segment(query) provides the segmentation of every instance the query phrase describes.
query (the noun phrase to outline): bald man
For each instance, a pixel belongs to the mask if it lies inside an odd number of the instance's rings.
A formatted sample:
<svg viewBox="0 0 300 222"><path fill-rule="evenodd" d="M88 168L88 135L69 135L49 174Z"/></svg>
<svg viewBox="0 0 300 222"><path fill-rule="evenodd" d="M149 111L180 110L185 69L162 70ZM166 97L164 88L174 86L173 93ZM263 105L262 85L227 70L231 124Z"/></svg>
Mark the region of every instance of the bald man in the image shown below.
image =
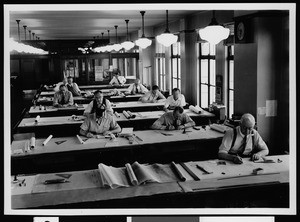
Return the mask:
<svg viewBox="0 0 300 222"><path fill-rule="evenodd" d="M223 159L232 161L237 164L243 163L242 157L251 157L252 160L258 160L262 157L268 155L269 151L267 146L259 134L254 128L255 124L255 118L251 114L247 113L241 117L240 125L234 129L226 131L221 144L219 148L219 152L218 155L219 159Z"/></svg>

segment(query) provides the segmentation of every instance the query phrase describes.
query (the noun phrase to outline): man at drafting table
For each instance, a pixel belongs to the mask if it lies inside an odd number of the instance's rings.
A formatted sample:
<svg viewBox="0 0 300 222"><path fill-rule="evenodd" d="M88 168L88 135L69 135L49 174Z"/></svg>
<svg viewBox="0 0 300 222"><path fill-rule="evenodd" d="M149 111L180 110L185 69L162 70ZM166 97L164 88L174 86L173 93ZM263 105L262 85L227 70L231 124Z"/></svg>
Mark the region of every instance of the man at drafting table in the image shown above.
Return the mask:
<svg viewBox="0 0 300 222"><path fill-rule="evenodd" d="M124 85L126 81L126 78L125 77L120 75L120 72L117 68L114 72L114 76L113 77L109 83L111 85Z"/></svg>
<svg viewBox="0 0 300 222"><path fill-rule="evenodd" d="M152 90L148 92L140 98L140 101L144 103L149 103L164 102L166 99L164 95L159 91L159 87L156 85L155 84L152 88Z"/></svg>
<svg viewBox="0 0 300 222"><path fill-rule="evenodd" d="M176 88L175 87L172 91L172 95L169 96L166 101L164 107L164 111L168 112L166 111L172 110L176 107L178 106L183 107L186 105L185 98L185 96L184 95L180 93L180 89Z"/></svg>
<svg viewBox="0 0 300 222"><path fill-rule="evenodd" d="M112 138L114 138L114 133L118 133L121 132L121 128L115 120L112 115L107 114L104 109L103 109L96 107L94 113L88 115L81 126L80 127L80 134L89 138L95 137L98 138L99 134L103 134L105 136L109 135Z"/></svg>
<svg viewBox="0 0 300 222"><path fill-rule="evenodd" d="M97 108L98 109L101 109L103 114L104 114L104 110L107 115L113 115L113 109L112 109L110 101L108 99L104 98L103 92L99 90L98 90L94 92L94 100L89 103L84 112L84 115L87 116L90 114L95 112Z"/></svg>
<svg viewBox="0 0 300 222"><path fill-rule="evenodd" d="M195 126L195 122L185 113L182 107L174 107L176 108L172 111L174 112L167 112L162 115L159 119L155 121L151 127L152 129L156 129L177 130L185 129L186 128Z"/></svg>
<svg viewBox="0 0 300 222"><path fill-rule="evenodd" d="M71 92L73 96L81 96L81 93L79 88L77 84L73 82L73 77L69 76L67 79L67 84L66 84L68 91L70 91Z"/></svg>
<svg viewBox="0 0 300 222"><path fill-rule="evenodd" d="M267 146L257 131L253 128L255 124L255 118L251 114L247 113L242 116L240 122L240 126L236 127L235 129L226 131L221 144L219 148L219 154L218 152L219 159L223 159L232 161L238 164L244 163L241 157L250 157L254 160L258 160L262 157L268 155L269 151Z"/></svg>
<svg viewBox="0 0 300 222"><path fill-rule="evenodd" d="M59 108L63 107L72 106L73 104L73 98L72 93L67 90L66 85L62 84L59 88L59 91L54 94L53 105L55 107L59 107Z"/></svg>
<svg viewBox="0 0 300 222"><path fill-rule="evenodd" d="M135 82L130 85L126 93L129 94L133 94L131 95L138 94L143 94L147 92L148 92L148 90L145 86L140 83L140 79L136 78L138 79L135 79Z"/></svg>

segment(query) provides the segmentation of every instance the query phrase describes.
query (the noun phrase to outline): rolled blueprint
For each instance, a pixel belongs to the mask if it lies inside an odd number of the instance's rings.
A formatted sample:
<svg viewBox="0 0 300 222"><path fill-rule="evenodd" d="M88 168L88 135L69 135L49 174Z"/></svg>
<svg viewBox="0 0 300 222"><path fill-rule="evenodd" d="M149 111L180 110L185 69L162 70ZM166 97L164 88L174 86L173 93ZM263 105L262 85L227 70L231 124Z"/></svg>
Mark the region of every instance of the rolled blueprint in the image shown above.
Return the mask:
<svg viewBox="0 0 300 222"><path fill-rule="evenodd" d="M219 132L224 133L226 132L226 129L227 127L223 125L215 124L211 124L210 127L212 129Z"/></svg>
<svg viewBox="0 0 300 222"><path fill-rule="evenodd" d="M124 116L128 119L130 118L130 116L124 109L123 112Z"/></svg>
<svg viewBox="0 0 300 222"><path fill-rule="evenodd" d="M195 106L191 105L189 107L190 110L198 114L199 114L203 111L202 110L199 106Z"/></svg>
<svg viewBox="0 0 300 222"><path fill-rule="evenodd" d="M130 115L131 118L135 118L136 116L137 115L133 114L129 111L126 112Z"/></svg>
<svg viewBox="0 0 300 222"><path fill-rule="evenodd" d="M45 146L50 140L53 136L54 135L49 135L47 139L43 142L43 146Z"/></svg>
<svg viewBox="0 0 300 222"><path fill-rule="evenodd" d="M182 174L175 163L175 162L172 161L171 166L172 168L180 179L182 181L186 181L186 179Z"/></svg>
<svg viewBox="0 0 300 222"><path fill-rule="evenodd" d="M30 148L35 148L36 140L36 138L35 137L31 137L30 142Z"/></svg>
<svg viewBox="0 0 300 222"><path fill-rule="evenodd" d="M25 152L29 151L29 142L30 141L26 140L24 146L24 150Z"/></svg>
<svg viewBox="0 0 300 222"><path fill-rule="evenodd" d="M126 165L125 163L126 170L129 176L129 177L131 184L135 186L138 185L138 181L132 168L130 164L128 162Z"/></svg>
<svg viewBox="0 0 300 222"><path fill-rule="evenodd" d="M35 119L35 122L38 123L40 119L40 116L38 114Z"/></svg>
<svg viewBox="0 0 300 222"><path fill-rule="evenodd" d="M119 113L115 111L115 116L118 118L120 118L120 114Z"/></svg>
<svg viewBox="0 0 300 222"><path fill-rule="evenodd" d="M81 144L84 144L84 142L79 135L76 135L78 139Z"/></svg>

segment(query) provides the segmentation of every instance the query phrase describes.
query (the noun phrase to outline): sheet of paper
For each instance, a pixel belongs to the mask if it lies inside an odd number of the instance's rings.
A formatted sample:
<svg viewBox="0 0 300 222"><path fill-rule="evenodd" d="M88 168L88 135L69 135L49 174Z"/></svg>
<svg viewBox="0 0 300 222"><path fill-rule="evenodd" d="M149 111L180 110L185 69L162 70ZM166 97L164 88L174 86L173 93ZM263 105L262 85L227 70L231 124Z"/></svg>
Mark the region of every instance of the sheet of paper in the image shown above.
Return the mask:
<svg viewBox="0 0 300 222"><path fill-rule="evenodd" d="M120 168L116 168L111 166L106 166L106 165L101 163L98 167L101 175L102 181L102 185L103 183L104 187L109 187L113 189L117 188L118 187L127 187L131 186L131 184L126 174L127 174L126 169L125 167Z"/></svg>
<svg viewBox="0 0 300 222"><path fill-rule="evenodd" d="M67 180L70 181L65 183L51 184L46 185L45 186L44 181L52 179L61 179L61 177L54 174L41 174L37 175L32 189L32 193L36 193L51 192L65 190L87 189L90 188L101 187L100 173L99 172L97 168L96 170L86 171L71 172L69 173L73 175Z"/></svg>
<svg viewBox="0 0 300 222"><path fill-rule="evenodd" d="M277 116L277 100L266 100L266 116L268 117L272 117Z"/></svg>

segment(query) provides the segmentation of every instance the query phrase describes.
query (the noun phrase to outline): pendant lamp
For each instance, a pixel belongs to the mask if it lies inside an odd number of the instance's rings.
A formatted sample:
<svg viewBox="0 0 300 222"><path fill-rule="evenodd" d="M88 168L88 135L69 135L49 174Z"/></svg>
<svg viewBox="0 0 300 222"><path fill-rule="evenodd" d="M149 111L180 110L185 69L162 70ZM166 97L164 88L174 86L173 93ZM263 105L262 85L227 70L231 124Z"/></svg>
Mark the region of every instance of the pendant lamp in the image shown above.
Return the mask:
<svg viewBox="0 0 300 222"><path fill-rule="evenodd" d="M144 49L151 45L152 42L153 41L145 37L144 30L144 17L145 11L140 11L140 12L142 16L142 34L141 39L140 37L137 41L136 39L136 45L137 45L143 49Z"/></svg>
<svg viewBox="0 0 300 222"><path fill-rule="evenodd" d="M131 41L129 41L128 34L128 24L129 20L125 20L126 24L127 33L126 37L126 41L122 43L121 42L121 46L126 50L129 50L134 47L135 44Z"/></svg>
<svg viewBox="0 0 300 222"><path fill-rule="evenodd" d="M122 48L121 44L118 44L117 30L118 26L117 25L113 26L115 27L116 33L116 42L113 46L113 50L118 51L122 49Z"/></svg>
<svg viewBox="0 0 300 222"><path fill-rule="evenodd" d="M166 10L166 28L165 32L158 36L157 35L157 40L158 42L166 47L168 47L173 44L177 42L178 38L178 36L171 33L170 32L168 26L168 10Z"/></svg>
<svg viewBox="0 0 300 222"><path fill-rule="evenodd" d="M229 29L224 27L217 22L215 16L215 11L213 11L213 17L210 24L206 27L202 29L199 30L199 34L201 38L202 39L207 41L212 44L217 44L223 40L227 39L229 35L230 31Z"/></svg>

